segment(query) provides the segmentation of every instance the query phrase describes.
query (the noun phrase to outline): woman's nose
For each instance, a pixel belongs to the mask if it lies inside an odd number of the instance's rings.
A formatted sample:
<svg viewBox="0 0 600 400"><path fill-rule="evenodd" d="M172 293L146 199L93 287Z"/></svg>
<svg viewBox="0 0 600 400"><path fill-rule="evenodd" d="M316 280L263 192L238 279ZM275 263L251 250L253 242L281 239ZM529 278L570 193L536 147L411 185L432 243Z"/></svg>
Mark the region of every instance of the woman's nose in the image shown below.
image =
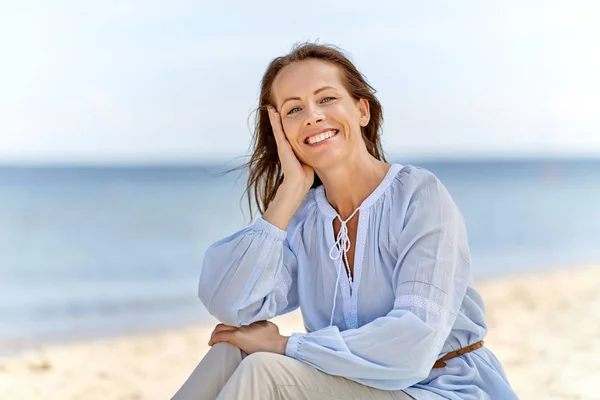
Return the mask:
<svg viewBox="0 0 600 400"><path fill-rule="evenodd" d="M325 115L322 110L318 107L313 107L307 108L307 117L305 121L305 125L313 125L317 123L322 122L325 120Z"/></svg>

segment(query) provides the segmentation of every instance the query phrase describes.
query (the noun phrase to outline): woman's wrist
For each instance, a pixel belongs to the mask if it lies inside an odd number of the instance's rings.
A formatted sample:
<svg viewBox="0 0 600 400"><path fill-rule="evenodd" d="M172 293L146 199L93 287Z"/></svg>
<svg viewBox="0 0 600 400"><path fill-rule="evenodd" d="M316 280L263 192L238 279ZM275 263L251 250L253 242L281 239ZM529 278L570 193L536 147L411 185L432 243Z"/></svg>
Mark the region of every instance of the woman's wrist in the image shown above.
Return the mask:
<svg viewBox="0 0 600 400"><path fill-rule="evenodd" d="M275 197L262 216L264 220L278 227L283 230L286 230L289 223L304 199L307 192L301 185L290 184L285 182L280 185L277 191Z"/></svg>
<svg viewBox="0 0 600 400"><path fill-rule="evenodd" d="M286 351L287 345L288 342L290 337L288 336L280 336L280 338L277 344L275 353L283 355L286 355Z"/></svg>

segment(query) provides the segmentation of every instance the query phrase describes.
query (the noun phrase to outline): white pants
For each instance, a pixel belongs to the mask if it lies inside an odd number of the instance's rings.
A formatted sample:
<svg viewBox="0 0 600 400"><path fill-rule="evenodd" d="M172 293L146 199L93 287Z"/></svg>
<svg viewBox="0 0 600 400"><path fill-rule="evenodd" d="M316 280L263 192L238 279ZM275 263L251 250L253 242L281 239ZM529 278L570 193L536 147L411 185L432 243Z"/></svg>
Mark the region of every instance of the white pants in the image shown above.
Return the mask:
<svg viewBox="0 0 600 400"><path fill-rule="evenodd" d="M307 364L283 355L264 352L255 353L248 356L236 347L228 343L217 343L212 347L192 373L188 379L171 400L240 400L275 400L290 399L297 400L365 399L408 400L413 398L402 391L387 391L371 388L345 378L326 374Z"/></svg>

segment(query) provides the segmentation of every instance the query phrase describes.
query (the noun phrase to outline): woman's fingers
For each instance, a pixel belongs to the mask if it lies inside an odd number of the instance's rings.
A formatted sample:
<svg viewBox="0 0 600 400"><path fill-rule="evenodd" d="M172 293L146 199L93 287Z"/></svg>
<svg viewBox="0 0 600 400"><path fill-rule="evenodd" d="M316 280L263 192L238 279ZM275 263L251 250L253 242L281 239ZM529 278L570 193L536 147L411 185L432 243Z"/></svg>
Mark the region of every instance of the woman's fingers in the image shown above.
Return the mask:
<svg viewBox="0 0 600 400"><path fill-rule="evenodd" d="M282 144L287 140L284 133L280 115L272 106L268 106L268 111L270 123L273 131L275 139L278 145L278 147Z"/></svg>
<svg viewBox="0 0 600 400"><path fill-rule="evenodd" d="M218 324L214 329L211 335L211 337L209 341L209 346L213 346L211 345L217 342L214 341L215 336L221 333L222 332L232 332L237 330L238 328L234 326L231 326L223 324Z"/></svg>
<svg viewBox="0 0 600 400"><path fill-rule="evenodd" d="M289 162L290 158L293 157L293 161L298 162L298 161L284 132L281 120L280 114L271 106L269 106L269 116L271 125L273 132L274 137L276 141L279 158L282 163Z"/></svg>
<svg viewBox="0 0 600 400"><path fill-rule="evenodd" d="M218 324L214 329L212 334L214 335L216 333L224 331L232 331L238 329L237 327L223 324Z"/></svg>
<svg viewBox="0 0 600 400"><path fill-rule="evenodd" d="M268 112L270 121L277 147L278 156L283 172L284 179L294 185L299 184L306 188L308 192L314 181L314 169L300 161L293 149L284 132L281 117L273 106L268 106Z"/></svg>
<svg viewBox="0 0 600 400"><path fill-rule="evenodd" d="M284 175L294 175L301 172L300 163L285 135L282 124L280 114L271 106L269 106L269 115L270 121L277 146L278 154L283 169Z"/></svg>
<svg viewBox="0 0 600 400"><path fill-rule="evenodd" d="M235 330L222 330L224 331L217 332L213 334L208 344L210 346L220 342L231 342L232 338L233 338L237 331Z"/></svg>

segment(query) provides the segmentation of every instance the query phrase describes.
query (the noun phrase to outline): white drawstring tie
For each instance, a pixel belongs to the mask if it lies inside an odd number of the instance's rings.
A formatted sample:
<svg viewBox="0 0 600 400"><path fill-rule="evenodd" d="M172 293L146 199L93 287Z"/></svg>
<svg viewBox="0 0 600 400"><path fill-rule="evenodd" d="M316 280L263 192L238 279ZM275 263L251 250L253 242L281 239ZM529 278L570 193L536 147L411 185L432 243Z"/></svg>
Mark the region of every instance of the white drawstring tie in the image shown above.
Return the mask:
<svg viewBox="0 0 600 400"><path fill-rule="evenodd" d="M349 282L351 294L353 287L353 279L348 261L347 253L350 250L351 244L348 234L347 222L350 221L359 210L359 206L346 220L342 220L338 213L336 217L340 220L341 224L335 243L331 248L329 254L330 259L334 261L338 259L337 268L337 276L333 299L333 303L329 326L333 326L333 321L336 303L338 289L341 273L341 264L345 264ZM332 253L337 249L337 254Z"/></svg>

